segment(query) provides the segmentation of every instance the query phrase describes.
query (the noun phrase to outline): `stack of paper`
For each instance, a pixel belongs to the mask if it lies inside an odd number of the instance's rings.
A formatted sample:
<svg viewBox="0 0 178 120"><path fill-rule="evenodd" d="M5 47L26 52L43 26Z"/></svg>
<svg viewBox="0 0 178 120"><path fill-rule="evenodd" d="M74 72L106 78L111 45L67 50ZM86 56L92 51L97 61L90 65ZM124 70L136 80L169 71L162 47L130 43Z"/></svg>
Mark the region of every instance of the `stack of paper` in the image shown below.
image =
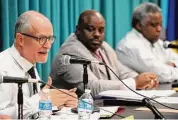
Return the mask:
<svg viewBox="0 0 178 120"><path fill-rule="evenodd" d="M178 104L178 97L159 97L161 98L156 98L155 100L161 103L174 104Z"/></svg>
<svg viewBox="0 0 178 120"><path fill-rule="evenodd" d="M136 90L135 92L139 93L140 95L137 94L132 91L120 90L107 90L109 91L104 91L98 94L101 96L110 97L119 98L132 99L137 100L141 100L145 97L141 96L141 95L145 95L144 96L151 98L163 97L172 95L173 94L177 92L174 90L143 90L139 91L141 90Z"/></svg>

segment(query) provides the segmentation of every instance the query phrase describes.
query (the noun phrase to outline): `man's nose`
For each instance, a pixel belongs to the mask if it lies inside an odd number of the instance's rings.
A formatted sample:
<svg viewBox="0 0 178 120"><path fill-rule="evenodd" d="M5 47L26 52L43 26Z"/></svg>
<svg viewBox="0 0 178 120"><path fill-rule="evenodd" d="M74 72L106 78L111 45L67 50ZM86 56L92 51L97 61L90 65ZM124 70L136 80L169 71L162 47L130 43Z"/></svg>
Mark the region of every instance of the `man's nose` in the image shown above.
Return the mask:
<svg viewBox="0 0 178 120"><path fill-rule="evenodd" d="M44 43L43 47L50 49L52 45L53 44L49 41L51 40L47 40L45 44Z"/></svg>
<svg viewBox="0 0 178 120"><path fill-rule="evenodd" d="M94 36L98 36L97 37L101 36L101 32L100 34L99 30L97 30L94 32Z"/></svg>
<svg viewBox="0 0 178 120"><path fill-rule="evenodd" d="M157 29L158 32L161 32L162 28L162 26L158 26Z"/></svg>

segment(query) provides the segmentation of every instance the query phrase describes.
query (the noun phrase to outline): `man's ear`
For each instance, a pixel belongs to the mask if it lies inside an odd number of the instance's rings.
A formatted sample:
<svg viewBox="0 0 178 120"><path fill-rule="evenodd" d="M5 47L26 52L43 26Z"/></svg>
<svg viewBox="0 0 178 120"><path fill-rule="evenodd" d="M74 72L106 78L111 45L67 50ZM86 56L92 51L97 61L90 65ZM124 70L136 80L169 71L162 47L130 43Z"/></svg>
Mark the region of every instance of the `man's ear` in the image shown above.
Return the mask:
<svg viewBox="0 0 178 120"><path fill-rule="evenodd" d="M80 34L80 29L79 25L76 25L76 34Z"/></svg>
<svg viewBox="0 0 178 120"><path fill-rule="evenodd" d="M16 37L15 35L16 39L15 43L16 41L16 45L17 43L19 46L23 46L24 44L24 36L19 33L16 33Z"/></svg>
<svg viewBox="0 0 178 120"><path fill-rule="evenodd" d="M136 29L139 31L141 31L142 27L141 23L140 22L136 24Z"/></svg>

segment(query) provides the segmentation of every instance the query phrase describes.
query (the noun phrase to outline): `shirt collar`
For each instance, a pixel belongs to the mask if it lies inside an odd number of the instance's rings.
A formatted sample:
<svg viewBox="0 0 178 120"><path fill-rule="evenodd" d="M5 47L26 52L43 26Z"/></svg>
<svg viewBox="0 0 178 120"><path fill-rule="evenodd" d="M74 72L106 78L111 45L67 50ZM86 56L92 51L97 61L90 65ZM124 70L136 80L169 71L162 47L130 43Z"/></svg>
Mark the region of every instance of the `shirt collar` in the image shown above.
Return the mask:
<svg viewBox="0 0 178 120"><path fill-rule="evenodd" d="M26 73L30 68L34 66L34 65L21 56L17 49L16 49L14 45L10 48L10 52L12 56L16 61L22 68L22 70L23 68Z"/></svg>
<svg viewBox="0 0 178 120"><path fill-rule="evenodd" d="M144 41L144 43L151 47L151 48L154 47L154 44L150 43L143 35L134 28L131 30Z"/></svg>

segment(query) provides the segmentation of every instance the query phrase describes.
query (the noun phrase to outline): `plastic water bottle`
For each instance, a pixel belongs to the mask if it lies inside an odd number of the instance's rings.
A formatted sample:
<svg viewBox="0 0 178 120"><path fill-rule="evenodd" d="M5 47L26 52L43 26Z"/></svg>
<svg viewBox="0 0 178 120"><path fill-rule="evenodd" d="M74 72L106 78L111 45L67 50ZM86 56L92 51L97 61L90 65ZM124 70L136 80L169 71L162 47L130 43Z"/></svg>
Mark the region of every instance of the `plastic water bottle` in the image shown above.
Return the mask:
<svg viewBox="0 0 178 120"><path fill-rule="evenodd" d="M89 120L90 118L90 116L93 110L93 99L90 93L92 91L88 89L86 89L84 94L81 96L79 101L78 102L78 120Z"/></svg>
<svg viewBox="0 0 178 120"><path fill-rule="evenodd" d="M39 119L42 120L50 120L51 119L52 109L52 104L49 94L49 89L43 89L43 95L41 95L41 98L39 102Z"/></svg>

